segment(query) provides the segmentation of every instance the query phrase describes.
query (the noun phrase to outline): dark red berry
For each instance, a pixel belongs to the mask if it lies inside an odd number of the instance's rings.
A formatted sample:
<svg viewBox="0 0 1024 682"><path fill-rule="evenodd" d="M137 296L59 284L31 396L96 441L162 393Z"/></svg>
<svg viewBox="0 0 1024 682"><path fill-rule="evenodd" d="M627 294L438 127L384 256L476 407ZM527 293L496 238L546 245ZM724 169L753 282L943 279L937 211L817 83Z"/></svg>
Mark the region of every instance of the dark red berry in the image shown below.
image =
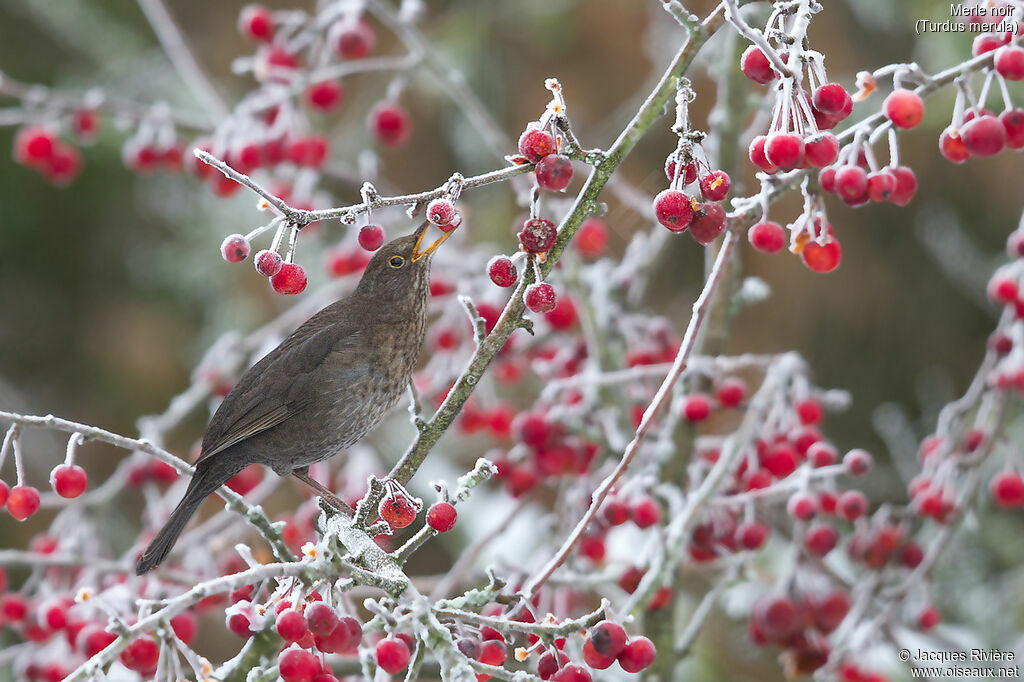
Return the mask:
<svg viewBox="0 0 1024 682"><path fill-rule="evenodd" d="M549 283L536 283L529 286L524 293L524 304L532 311L538 313L545 313L549 312L555 308L557 301L557 297L554 289Z"/></svg>
<svg viewBox="0 0 1024 682"><path fill-rule="evenodd" d="M511 259L503 255L496 255L488 262L488 275L493 283L501 287L510 287L514 285L518 276L517 269Z"/></svg>
<svg viewBox="0 0 1024 682"><path fill-rule="evenodd" d="M588 638L597 653L607 657L616 657L626 645L627 637L625 630L620 624L607 620L602 620L589 631Z"/></svg>
<svg viewBox="0 0 1024 682"><path fill-rule="evenodd" d="M764 147L764 152L767 160L773 165L784 171L791 170L799 166L804 162L806 150L803 138L796 133L780 132L775 132L768 135Z"/></svg>
<svg viewBox="0 0 1024 682"><path fill-rule="evenodd" d="M278 658L278 673L284 682L311 682L316 675L320 673L322 669L319 661L315 655L301 648L293 646L281 652Z"/></svg>
<svg viewBox="0 0 1024 682"><path fill-rule="evenodd" d="M305 610L305 618L308 630L314 635L324 636L329 634L339 625L339 618L335 610L323 601L317 601L307 606Z"/></svg>
<svg viewBox="0 0 1024 682"><path fill-rule="evenodd" d="M705 202L697 205L694 211L689 231L694 240L705 246L710 244L724 231L727 217L725 210L719 203Z"/></svg>
<svg viewBox="0 0 1024 682"><path fill-rule="evenodd" d="M541 129L530 127L525 130L521 135L518 142L518 148L520 153L530 161L535 163L547 156L556 153L557 149L554 137L549 133Z"/></svg>
<svg viewBox="0 0 1024 682"><path fill-rule="evenodd" d="M277 252L264 249L258 252L254 258L254 266L258 273L266 277L271 277L280 271L283 262L281 257Z"/></svg>
<svg viewBox="0 0 1024 682"><path fill-rule="evenodd" d="M678 233L685 231L690 225L693 215L693 206L690 196L679 190L665 189L654 198L654 208L656 217L661 224L671 231Z"/></svg>
<svg viewBox="0 0 1024 682"><path fill-rule="evenodd" d="M339 55L344 59L353 60L365 58L374 50L376 38L375 32L368 22L362 19L349 21L342 25L338 33L337 47Z"/></svg>
<svg viewBox="0 0 1024 682"><path fill-rule="evenodd" d="M1017 471L1004 471L994 476L990 484L991 495L998 506L1006 508L1020 507L1024 506L1024 478Z"/></svg>
<svg viewBox="0 0 1024 682"><path fill-rule="evenodd" d="M527 252L536 254L547 253L554 245L557 238L557 229L551 221L541 218L530 218L525 221L518 235L522 249Z"/></svg>
<svg viewBox="0 0 1024 682"><path fill-rule="evenodd" d="M822 557L835 548L838 540L838 534L834 527L821 523L810 526L805 535L804 542L805 547L809 553L815 556Z"/></svg>
<svg viewBox="0 0 1024 682"><path fill-rule="evenodd" d="M313 108L323 111L330 111L340 106L344 98L344 91L340 83L333 81L323 81L309 86L305 93L306 102Z"/></svg>
<svg viewBox="0 0 1024 682"><path fill-rule="evenodd" d="M573 174L572 162L567 156L559 154L549 154L541 159L537 164L535 171L537 182L540 187L552 191L562 191L570 184Z"/></svg>
<svg viewBox="0 0 1024 682"><path fill-rule="evenodd" d="M892 203L901 206L907 205L916 193L918 187L916 176L910 168L903 166L890 166L886 168L895 175L897 182L896 190L892 194L888 200Z"/></svg>
<svg viewBox="0 0 1024 682"><path fill-rule="evenodd" d="M415 504L407 495L400 491L396 491L387 494L379 503L378 512L381 518L394 528L402 528L408 526L415 520L418 510Z"/></svg>
<svg viewBox="0 0 1024 682"><path fill-rule="evenodd" d="M155 668L159 658L159 647L153 638L146 634L132 641L120 654L120 662L131 670L144 674Z"/></svg>

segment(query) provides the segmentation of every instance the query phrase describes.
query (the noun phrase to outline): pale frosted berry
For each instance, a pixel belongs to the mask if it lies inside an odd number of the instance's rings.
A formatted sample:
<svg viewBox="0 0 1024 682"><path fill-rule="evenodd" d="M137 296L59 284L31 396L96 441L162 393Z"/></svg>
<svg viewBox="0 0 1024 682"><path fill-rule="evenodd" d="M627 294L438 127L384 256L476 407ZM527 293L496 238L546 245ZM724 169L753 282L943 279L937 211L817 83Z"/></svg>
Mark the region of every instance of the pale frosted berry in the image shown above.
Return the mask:
<svg viewBox="0 0 1024 682"><path fill-rule="evenodd" d="M608 240L608 230L603 220L594 216L583 221L577 232L573 243L584 259L591 260L601 256L607 248Z"/></svg>
<svg viewBox="0 0 1024 682"><path fill-rule="evenodd" d="M236 263L243 261L248 257L250 250L250 245L247 239L241 234L232 234L225 238L221 246L221 250L222 256L227 262Z"/></svg>
<svg viewBox="0 0 1024 682"><path fill-rule="evenodd" d="M342 104L344 97L344 91L340 83L333 81L323 81L309 86L305 94L306 102L313 108L323 111L330 111L335 109Z"/></svg>
<svg viewBox="0 0 1024 682"><path fill-rule="evenodd" d="M535 169L535 173L538 185L542 188L551 191L560 191L565 189L571 182L573 175L573 169L571 161L567 156L559 154L549 154L539 161Z"/></svg>
<svg viewBox="0 0 1024 682"><path fill-rule="evenodd" d="M666 189L659 193L654 200L655 215L660 223L669 230L677 233L685 231L690 225L693 215L693 207L690 196L680 190Z"/></svg>
<svg viewBox="0 0 1024 682"><path fill-rule="evenodd" d="M501 287L510 287L514 285L518 276L517 269L511 259L503 255L496 255L488 262L488 275L493 283Z"/></svg>
<svg viewBox="0 0 1024 682"><path fill-rule="evenodd" d="M710 244L724 231L727 217L725 210L719 203L711 202L705 202L697 205L694 210L689 232L695 241L705 246Z"/></svg>
<svg viewBox="0 0 1024 682"><path fill-rule="evenodd" d="M1004 471L994 476L990 484L991 495L998 506L1008 508L1024 506L1024 478L1017 471Z"/></svg>
<svg viewBox="0 0 1024 682"><path fill-rule="evenodd" d="M381 143L387 146L399 146L406 142L411 134L412 122L407 112L396 103L384 101L378 104L371 110L368 120L369 129Z"/></svg>
<svg viewBox="0 0 1024 682"><path fill-rule="evenodd" d="M346 22L341 28L338 34L337 48L340 56L344 59L356 60L366 57L373 51L376 41L375 31L369 23L361 18L357 20Z"/></svg>
<svg viewBox="0 0 1024 682"><path fill-rule="evenodd" d="M300 265L293 263L284 263L278 272L270 278L271 284L274 289L277 293L290 295L299 294L305 289L307 282L306 274L304 270Z"/></svg>
<svg viewBox="0 0 1024 682"><path fill-rule="evenodd" d="M530 218L524 221L522 228L518 234L521 246L524 251L537 254L546 253L554 246L557 236L557 229L551 221L541 218Z"/></svg>
<svg viewBox="0 0 1024 682"><path fill-rule="evenodd" d="M402 528L408 526L415 520L418 510L414 502L404 493L400 491L395 491L389 493L381 499L378 508L378 512L381 518L394 528Z"/></svg>
<svg viewBox="0 0 1024 682"><path fill-rule="evenodd" d="M870 173L867 177L867 190L868 196L871 201L880 202L888 200L896 188L896 177L889 170L883 169L882 170Z"/></svg>
<svg viewBox="0 0 1024 682"><path fill-rule="evenodd" d="M360 228L357 238L357 242L364 250L372 252L380 248L384 241L385 237L384 229L379 225L373 224L369 224Z"/></svg>
<svg viewBox="0 0 1024 682"><path fill-rule="evenodd" d="M10 489L7 501L7 507L8 511L13 518L19 521L23 521L37 512L40 506L40 498L38 490L32 486L20 485L16 485Z"/></svg>
<svg viewBox="0 0 1024 682"><path fill-rule="evenodd" d="M450 531L455 525L457 518L457 512L454 506L450 503L441 501L434 504L428 509L426 517L427 524L435 530L442 533Z"/></svg>
<svg viewBox="0 0 1024 682"><path fill-rule="evenodd" d="M409 661L411 653L406 642L395 637L388 637L377 643L375 650L375 658L378 666L387 673L394 674L405 668Z"/></svg>
<svg viewBox="0 0 1024 682"><path fill-rule="evenodd" d="M965 147L972 156L990 156L1000 153L1006 144L1006 130L1001 121L993 115L982 115L974 118L964 124L961 133Z"/></svg>
<svg viewBox="0 0 1024 682"><path fill-rule="evenodd" d="M530 310L536 313L545 313L549 312L555 308L557 301L557 297L554 289L549 283L536 283L528 286L524 294L524 303Z"/></svg>
<svg viewBox="0 0 1024 682"><path fill-rule="evenodd" d="M427 220L431 223L438 226L446 226L450 224L457 214L454 204L450 200L443 198L438 198L431 201L428 205L426 211Z"/></svg>
<svg viewBox="0 0 1024 682"><path fill-rule="evenodd" d="M819 245L815 240L807 243L801 253L801 257L805 265L814 272L821 273L830 272L838 267L841 261L842 251L839 241L833 238L824 245Z"/></svg>
<svg viewBox="0 0 1024 682"><path fill-rule="evenodd" d="M994 56L994 64L996 71L1006 79L1013 81L1024 80L1024 47L1017 45L1004 45L997 50Z"/></svg>
<svg viewBox="0 0 1024 682"><path fill-rule="evenodd" d="M271 277L278 273L283 265L283 260L279 253L265 249L258 252L254 258L254 266L257 272L266 277Z"/></svg>
<svg viewBox="0 0 1024 682"><path fill-rule="evenodd" d="M836 83L826 83L815 89L812 96L812 101L814 108L823 113L833 115L841 112L847 107L847 101L852 98L847 91L840 85Z"/></svg>
<svg viewBox="0 0 1024 682"><path fill-rule="evenodd" d="M806 493L796 493L790 497L787 503L787 510L790 516L797 520L805 521L808 520L817 514L819 510L817 500L812 496Z"/></svg>
<svg viewBox="0 0 1024 682"><path fill-rule="evenodd" d="M845 519L852 522L861 517L866 513L868 505L868 501L865 495L861 492L857 490L847 490L842 493L837 500L836 505L837 512Z"/></svg>
<svg viewBox="0 0 1024 682"><path fill-rule="evenodd" d="M1007 42L1002 35L994 33L988 32L977 35L972 42L972 54L976 56L997 50Z"/></svg>
<svg viewBox="0 0 1024 682"><path fill-rule="evenodd" d="M18 131L14 144L14 152L15 160L25 165L32 166L41 166L47 163L52 157L58 142L54 133L47 129L39 126L29 126Z"/></svg>
<svg viewBox="0 0 1024 682"><path fill-rule="evenodd" d="M728 174L723 171L715 171L706 175L700 179L700 186L702 194L707 201L720 201L724 199L729 191L731 182Z"/></svg>
<svg viewBox="0 0 1024 682"><path fill-rule="evenodd" d="M857 202L862 196L866 201L868 180L866 171L857 165L849 164L837 169L835 176L835 187L837 194L847 202Z"/></svg>
<svg viewBox="0 0 1024 682"><path fill-rule="evenodd" d="M852 449L844 456L843 463L844 467L850 475L858 476L867 473L871 468L873 464L873 458L869 453L861 449Z"/></svg>
<svg viewBox="0 0 1024 682"><path fill-rule="evenodd" d="M786 238L786 231L781 225L773 221L765 221L753 225L748 231L748 240L753 247L758 250L767 253L775 253L781 250L785 246Z"/></svg>
<svg viewBox="0 0 1024 682"><path fill-rule="evenodd" d="M791 170L801 165L805 158L805 144L803 138L796 133L780 132L774 132L767 136L764 146L765 157L773 165L784 171Z"/></svg>
<svg viewBox="0 0 1024 682"><path fill-rule="evenodd" d="M268 42L273 38L275 26L270 10L263 6L253 4L243 8L240 14L238 26L241 34L248 39L255 42Z"/></svg>
<svg viewBox="0 0 1024 682"><path fill-rule="evenodd" d="M652 664L656 657L656 649L652 641L642 635L633 639L618 653L617 660L624 671L632 673L639 672Z"/></svg>
<svg viewBox="0 0 1024 682"><path fill-rule="evenodd" d="M767 84L776 78L777 74L772 67L770 62L761 49L754 45L750 45L742 54L740 62L740 67L743 74L751 80L760 84Z"/></svg>
<svg viewBox="0 0 1024 682"><path fill-rule="evenodd" d="M92 109L78 109L72 114L71 123L71 129L78 140L84 143L91 142L95 137L99 129L100 123L100 118L98 112Z"/></svg>
<svg viewBox="0 0 1024 682"><path fill-rule="evenodd" d="M521 135L518 142L518 148L520 153L530 161L536 163L548 155L556 153L557 149L554 137L549 133L541 129L530 127L525 130Z"/></svg>
<svg viewBox="0 0 1024 682"><path fill-rule="evenodd" d="M818 168L823 168L835 162L838 156L839 148L839 143L837 138L831 132L821 132L805 139L804 143L805 151L805 157L809 165Z"/></svg>
<svg viewBox="0 0 1024 682"><path fill-rule="evenodd" d="M944 158L953 163L959 164L964 162L970 157L970 153L964 143L959 130L949 126L940 134L939 141L939 149Z"/></svg>
<svg viewBox="0 0 1024 682"><path fill-rule="evenodd" d="M66 498L76 498L84 492L88 484L88 478L84 469L78 465L70 464L62 464L52 470L50 476L51 487L60 496Z"/></svg>
<svg viewBox="0 0 1024 682"><path fill-rule="evenodd" d="M552 648L540 656L537 666L537 674L543 680L550 680L555 673L570 662L568 655L556 648ZM584 647L584 656L585 662L592 667L599 667L593 665L587 658L587 645L585 642ZM614 663L614 658L611 658L609 664Z"/></svg>
<svg viewBox="0 0 1024 682"><path fill-rule="evenodd" d="M883 110L888 119L898 128L909 129L916 127L923 120L924 108L923 99L916 93L903 88L892 91L883 102Z"/></svg>
<svg viewBox="0 0 1024 682"><path fill-rule="evenodd" d="M10 490L6 483L0 480L0 510L6 506L8 499Z"/></svg>

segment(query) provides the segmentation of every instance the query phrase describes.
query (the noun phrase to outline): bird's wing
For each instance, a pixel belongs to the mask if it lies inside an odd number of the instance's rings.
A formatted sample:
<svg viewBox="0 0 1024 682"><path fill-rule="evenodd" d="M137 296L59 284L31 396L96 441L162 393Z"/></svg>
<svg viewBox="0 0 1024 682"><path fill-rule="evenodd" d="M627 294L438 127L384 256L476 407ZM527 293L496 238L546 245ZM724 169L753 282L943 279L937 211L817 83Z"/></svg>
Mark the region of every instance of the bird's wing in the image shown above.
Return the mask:
<svg viewBox="0 0 1024 682"><path fill-rule="evenodd" d="M330 307L309 320L280 345L247 371L221 404L211 420L203 439L202 453L196 462L202 461L238 443L284 422L303 410L317 396L310 380L332 353L341 353L352 358L362 333L357 320L343 318L336 323L324 326L316 319L328 311ZM369 366L340 362L342 369L332 370L332 379L343 385L356 382L369 372Z"/></svg>

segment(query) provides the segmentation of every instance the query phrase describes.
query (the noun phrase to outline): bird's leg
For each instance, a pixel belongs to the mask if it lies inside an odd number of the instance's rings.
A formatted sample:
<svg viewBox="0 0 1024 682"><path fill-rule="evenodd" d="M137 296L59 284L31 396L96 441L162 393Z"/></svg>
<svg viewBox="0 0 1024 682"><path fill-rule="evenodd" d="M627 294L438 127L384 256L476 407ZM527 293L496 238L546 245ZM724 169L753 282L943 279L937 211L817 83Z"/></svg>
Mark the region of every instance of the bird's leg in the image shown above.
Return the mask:
<svg viewBox="0 0 1024 682"><path fill-rule="evenodd" d="M338 497L331 491L308 475L308 467L304 467L300 469L296 469L291 472L293 476L307 485L315 491L321 498L326 503L336 510L350 517L354 516L355 512L350 506Z"/></svg>

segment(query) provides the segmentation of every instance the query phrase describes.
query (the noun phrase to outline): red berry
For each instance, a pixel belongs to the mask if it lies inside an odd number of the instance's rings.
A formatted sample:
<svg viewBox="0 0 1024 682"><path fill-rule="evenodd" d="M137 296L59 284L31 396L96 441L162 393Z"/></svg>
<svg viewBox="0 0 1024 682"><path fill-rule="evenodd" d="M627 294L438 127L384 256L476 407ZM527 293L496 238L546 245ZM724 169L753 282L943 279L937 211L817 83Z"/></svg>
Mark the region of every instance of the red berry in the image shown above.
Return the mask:
<svg viewBox="0 0 1024 682"><path fill-rule="evenodd" d="M285 642L297 642L305 637L309 632L305 618L301 612L288 608L279 613L276 618L276 631Z"/></svg>
<svg viewBox="0 0 1024 682"><path fill-rule="evenodd" d="M823 168L835 162L838 157L839 147L838 139L832 133L826 132L820 132L804 140L805 156L808 163L812 166L818 168Z"/></svg>
<svg viewBox="0 0 1024 682"><path fill-rule="evenodd" d="M707 201L720 201L724 199L728 193L730 188L730 177L723 171L715 171L706 175L700 179L700 186L702 194Z"/></svg>
<svg viewBox="0 0 1024 682"><path fill-rule="evenodd" d="M307 606L305 610L305 618L308 630L314 635L325 636L330 634L339 624L339 619L337 614L333 608L322 601L317 601Z"/></svg>
<svg viewBox="0 0 1024 682"><path fill-rule="evenodd" d="M812 103L815 109L826 114L837 114L843 111L847 105L847 101L852 98L843 87L836 83L826 83L815 89L812 96Z"/></svg>
<svg viewBox="0 0 1024 682"><path fill-rule="evenodd" d="M724 231L727 217L725 210L720 204L711 202L698 203L693 213L689 231L694 240L705 246L710 244Z"/></svg>
<svg viewBox="0 0 1024 682"><path fill-rule="evenodd" d="M1000 153L1006 144L1006 129L997 117L990 115L983 115L976 117L964 124L961 135L965 146L972 156L990 156Z"/></svg>
<svg viewBox="0 0 1024 682"><path fill-rule="evenodd" d="M852 522L861 517L866 513L868 504L867 498L862 492L855 490L848 490L841 494L837 501L837 510L840 516Z"/></svg>
<svg viewBox="0 0 1024 682"><path fill-rule="evenodd" d="M591 217L583 221L578 230L574 242L575 246L584 259L591 260L601 256L607 248L608 238L608 232L604 221L599 218Z"/></svg>
<svg viewBox="0 0 1024 682"><path fill-rule="evenodd" d="M883 104L883 110L894 126L904 129L910 129L915 127L923 120L924 106L922 99L917 93L901 88L894 91L887 96Z"/></svg>
<svg viewBox="0 0 1024 682"><path fill-rule="evenodd" d="M552 682L592 682L592 678L589 672L584 668L576 664L568 664L562 668L551 677Z"/></svg>
<svg viewBox="0 0 1024 682"><path fill-rule="evenodd" d="M323 165L329 153L329 142L322 136L315 135L295 139L290 141L287 146L286 153L288 160L299 166L316 168Z"/></svg>
<svg viewBox="0 0 1024 682"><path fill-rule="evenodd" d="M550 191L562 191L570 184L573 174L572 162L567 156L559 154L549 154L538 162L535 171L536 178L539 186Z"/></svg>
<svg viewBox="0 0 1024 682"><path fill-rule="evenodd" d="M85 656L90 658L98 653L115 641L118 637L114 633L106 632L103 626L97 623L90 623L81 629L75 639L75 644L79 651Z"/></svg>
<svg viewBox="0 0 1024 682"><path fill-rule="evenodd" d="M357 649L362 636L362 626L356 619L350 616L341 617L337 626L326 636L314 636L314 642L317 649L325 653L354 653Z"/></svg>
<svg viewBox="0 0 1024 682"><path fill-rule="evenodd" d="M714 395L722 407L730 408L739 406L746 397L748 389L746 383L741 379L737 377L728 377L720 382Z"/></svg>
<svg viewBox="0 0 1024 682"><path fill-rule="evenodd" d="M976 56L996 50L1005 44L1004 36L994 33L983 33L976 36L972 44L972 54Z"/></svg>
<svg viewBox="0 0 1024 682"><path fill-rule="evenodd" d="M855 476L863 475L869 471L873 464L873 458L869 453L861 449L853 449L844 456L843 465L847 472Z"/></svg>
<svg viewBox="0 0 1024 682"><path fill-rule="evenodd" d="M455 525L457 518L457 512L454 506L447 502L438 502L429 507L426 517L427 524L436 531L443 533L450 531Z"/></svg>
<svg viewBox="0 0 1024 682"><path fill-rule="evenodd" d="M381 518L394 528L402 528L411 524L415 519L419 509L410 498L401 491L388 493L379 503L378 512Z"/></svg>
<svg viewBox="0 0 1024 682"><path fill-rule="evenodd" d="M871 201L878 202L886 201L896 189L896 177L889 171L885 169L870 173L867 177L867 193Z"/></svg>
<svg viewBox="0 0 1024 682"><path fill-rule="evenodd" d="M296 646L291 646L280 653L278 660L278 673L284 682L312 682L313 678L321 672L322 668L319 661L315 655Z"/></svg>
<svg viewBox="0 0 1024 682"><path fill-rule="evenodd" d="M764 152L767 160L773 165L784 171L791 170L801 165L805 159L805 144L803 138L795 133L775 132L768 135L764 147Z"/></svg>
<svg viewBox="0 0 1024 682"><path fill-rule="evenodd" d="M769 527L765 524L757 520L742 523L736 528L735 535L736 542L745 549L750 550L755 550L760 548L765 542L770 532Z"/></svg>
<svg viewBox="0 0 1024 682"><path fill-rule="evenodd" d="M631 509L631 516L634 523L641 529L645 529L655 525L661 521L661 508L657 501L650 497L644 497L634 503Z"/></svg>
<svg viewBox="0 0 1024 682"><path fill-rule="evenodd" d="M815 524L807 530L804 540L805 547L809 553L815 556L822 557L829 553L836 546L838 539L838 534L834 527L824 524Z"/></svg>
<svg viewBox="0 0 1024 682"><path fill-rule="evenodd" d="M541 129L529 127L521 134L518 143L519 152L531 162L535 163L547 156L556 153L557 149L554 137L549 133Z"/></svg>
<svg viewBox="0 0 1024 682"><path fill-rule="evenodd" d="M583 652L583 658L585 663L590 667L599 670L603 670L609 668L612 664L616 662L616 658L612 656L603 656L596 652L590 639L584 639ZM562 666L568 663L569 657L559 651L560 660L564 658L561 662ZM554 659L552 656L549 660L551 661L550 665L554 665ZM541 674L540 664L538 664L538 674Z"/></svg>
<svg viewBox="0 0 1024 682"><path fill-rule="evenodd" d="M333 81L323 81L309 86L305 94L306 102L312 107L322 111L330 111L336 108L343 102L344 96L344 91L340 83Z"/></svg>
<svg viewBox="0 0 1024 682"><path fill-rule="evenodd" d="M810 495L805 493L796 493L789 498L787 505L787 510L790 516L797 520L806 521L813 517L818 511L818 504L816 499Z"/></svg>
<svg viewBox="0 0 1024 682"><path fill-rule="evenodd" d="M998 506L1008 508L1024 506L1024 478L1017 471L1004 471L994 476L990 484L991 495Z"/></svg>
<svg viewBox="0 0 1024 682"><path fill-rule="evenodd" d="M820 423L824 416L824 411L820 402L813 399L805 399L798 402L793 406L802 424L807 425L814 425Z"/></svg>
<svg viewBox="0 0 1024 682"><path fill-rule="evenodd" d="M748 153L750 159L753 164L763 171L770 174L777 172L778 167L767 159L765 149L767 141L767 136L760 135L754 138L749 146Z"/></svg>
<svg viewBox="0 0 1024 682"><path fill-rule="evenodd" d="M482 644L478 639L471 637L462 637L456 641L456 646L463 655L472 660L479 660L482 652Z"/></svg>
<svg viewBox="0 0 1024 682"><path fill-rule="evenodd" d="M53 132L38 126L31 126L19 130L15 138L14 147L15 160L21 164L38 167L46 164L52 157L58 142Z"/></svg>
<svg viewBox="0 0 1024 682"><path fill-rule="evenodd" d="M281 257L277 252L264 249L258 252L254 258L254 266L258 273L266 277L271 277L280 271L283 262Z"/></svg>
<svg viewBox="0 0 1024 682"><path fill-rule="evenodd" d="M517 270L511 259L503 255L496 255L488 262L488 275L493 283L501 287L510 287L514 285L518 276Z"/></svg>
<svg viewBox="0 0 1024 682"><path fill-rule="evenodd" d="M1024 148L1024 110L1020 109L1009 109L1000 114L999 118L1006 131L1006 145L1012 149L1019 150Z"/></svg>
<svg viewBox="0 0 1024 682"><path fill-rule="evenodd" d="M377 643L375 650L375 656L377 664L381 669L390 674L395 674L405 668L409 661L411 653L407 644L403 640L393 637L388 637Z"/></svg>
<svg viewBox="0 0 1024 682"><path fill-rule="evenodd" d="M969 158L970 154L961 136L960 131L949 126L940 134L939 143L939 149L944 158L953 163L960 164Z"/></svg>
<svg viewBox="0 0 1024 682"><path fill-rule="evenodd" d="M570 662L568 655L557 649L553 649L547 651L539 657L537 668L537 674L543 680L548 680L563 667ZM596 667L586 659L587 653L585 643L584 648L584 658L590 667ZM610 660L609 665L614 662L614 658Z"/></svg>
<svg viewBox="0 0 1024 682"><path fill-rule="evenodd" d="M557 238L557 229L551 221L541 218L530 218L524 221L522 228L518 234L521 246L524 251L537 254L546 253L553 247Z"/></svg>
<svg viewBox="0 0 1024 682"><path fill-rule="evenodd" d="M941 620L941 614L935 607L929 606L922 611L919 616L918 621L919 626L922 631L928 631L935 627Z"/></svg>
<svg viewBox="0 0 1024 682"><path fill-rule="evenodd" d="M76 137L83 142L91 142L97 134L100 123L99 113L94 110L90 109L78 109L72 115L71 124L71 128Z"/></svg>
<svg viewBox="0 0 1024 682"><path fill-rule="evenodd" d="M1016 45L1005 45L997 49L994 59L994 64L996 71L1006 79L1011 81L1024 80L1024 47Z"/></svg>
<svg viewBox="0 0 1024 682"><path fill-rule="evenodd" d="M617 660L624 671L632 673L638 672L650 666L656 658L656 648L651 640L642 636L634 638L618 653Z"/></svg>
<svg viewBox="0 0 1024 682"><path fill-rule="evenodd" d="M693 217L693 207L690 196L679 190L667 189L659 193L654 200L654 209L658 221L670 231L678 233L685 231L689 226Z"/></svg>
<svg viewBox="0 0 1024 682"><path fill-rule="evenodd" d="M665 166L665 172L668 180L674 183L676 180L676 174L679 173L679 185L683 186L691 184L697 179L698 171L697 164L693 162L684 164L677 169L678 162L676 153L672 152L666 159Z"/></svg>
<svg viewBox="0 0 1024 682"><path fill-rule="evenodd" d="M776 78L777 74L772 67L770 62L761 49L754 45L750 45L742 54L740 62L740 68L744 75L751 80L760 84L767 84Z"/></svg>
<svg viewBox="0 0 1024 682"><path fill-rule="evenodd" d="M6 483L0 480L0 510L6 505L10 491ZM4 579L0 578L0 588L2 587ZM0 589L0 592L2 592L2 589Z"/></svg>
<svg viewBox="0 0 1024 682"><path fill-rule="evenodd" d="M225 238L221 246L221 253L225 261L232 263L237 263L243 261L248 257L250 250L250 245L247 239L241 234L232 234Z"/></svg>
<svg viewBox="0 0 1024 682"><path fill-rule="evenodd" d="M836 167L830 167L823 168L819 174L819 183L824 191L830 193L836 193L835 182Z"/></svg>
<svg viewBox="0 0 1024 682"><path fill-rule="evenodd" d="M627 643L627 636L625 630L620 624L607 620L602 620L589 631L587 639L591 644L596 652L602 656L615 658L620 653Z"/></svg>
<svg viewBox="0 0 1024 682"><path fill-rule="evenodd" d="M450 200L442 198L438 198L433 200L427 205L426 216L429 222L438 226L446 226L451 224L456 215L456 209L454 205Z"/></svg>
<svg viewBox="0 0 1024 682"><path fill-rule="evenodd" d="M482 645L479 661L484 664L499 666L503 664L507 657L507 650L504 643L495 639L486 641Z"/></svg>
<svg viewBox="0 0 1024 682"><path fill-rule="evenodd" d="M849 612L851 606L849 596L844 592L837 590L826 595L822 598L814 600L813 605L815 624L821 632L827 634L833 632L840 624Z"/></svg>
<svg viewBox="0 0 1024 682"><path fill-rule="evenodd" d="M159 646L149 635L139 637L127 645L120 655L120 662L131 670L144 674L155 668L159 658Z"/></svg>
<svg viewBox="0 0 1024 682"><path fill-rule="evenodd" d="M896 189L891 195L889 199L891 203L901 206L907 205L911 200L915 194L918 186L916 176L910 168L903 166L891 166L887 169L896 176L897 184Z"/></svg>
<svg viewBox="0 0 1024 682"><path fill-rule="evenodd" d="M397 104L390 102L381 102L372 109L369 116L368 124L371 131L381 143L387 146L400 146L408 139L411 133L411 120L407 112Z"/></svg>
<svg viewBox="0 0 1024 682"><path fill-rule="evenodd" d="M270 10L263 6L253 4L243 8L239 17L239 30L244 37L255 42L268 42L273 38L275 28Z"/></svg>
<svg viewBox="0 0 1024 682"><path fill-rule="evenodd" d="M64 145L57 145L43 172L48 181L57 186L64 186L71 182L80 172L82 163L80 152L76 148Z"/></svg>
<svg viewBox="0 0 1024 682"><path fill-rule="evenodd" d="M557 301L557 297L554 288L548 283L531 284L526 290L524 294L524 303L530 310L536 313L544 313L549 312L554 309Z"/></svg>
<svg viewBox="0 0 1024 682"><path fill-rule="evenodd" d="M376 39L375 32L369 23L362 19L346 22L339 31L337 45L339 55L344 59L361 59L369 55L375 46Z"/></svg>
<svg viewBox="0 0 1024 682"><path fill-rule="evenodd" d="M66 498L75 498L82 494L86 489L88 482L87 474L81 466L64 464L53 469L50 476L51 487L60 496Z"/></svg>
<svg viewBox="0 0 1024 682"><path fill-rule="evenodd" d="M842 167L837 170L835 176L835 183L836 191L844 200L851 201L855 201L861 197L866 196L868 181L866 172L858 166L850 164Z"/></svg>
<svg viewBox="0 0 1024 682"><path fill-rule="evenodd" d="M385 237L384 229L380 226L375 224L369 224L360 228L357 238L357 242L364 250L372 252L380 248L384 241Z"/></svg>
<svg viewBox="0 0 1024 682"><path fill-rule="evenodd" d="M701 422L710 416L712 409L711 403L709 399L706 395L697 393L688 396L684 399L683 406L683 415L686 420L691 423Z"/></svg>
<svg viewBox="0 0 1024 682"><path fill-rule="evenodd" d="M572 328L575 324L578 318L575 306L571 300L567 298L557 300L555 308L545 314L545 318L552 328L558 331L564 331Z"/></svg>
<svg viewBox="0 0 1024 682"><path fill-rule="evenodd" d="M753 225L748 232L748 240L755 249L767 253L775 253L781 250L785 246L786 238L786 233L784 228L776 222L770 221L766 221Z"/></svg>
<svg viewBox="0 0 1024 682"><path fill-rule="evenodd" d="M284 263L278 272L270 278L271 284L273 288L277 293L284 294L299 294L305 289L307 282L305 271L300 265L292 263Z"/></svg>
<svg viewBox="0 0 1024 682"><path fill-rule="evenodd" d="M21 485L17 485L10 489L7 502L8 511L13 518L19 521L23 521L37 512L40 506L40 498L38 490L31 486Z"/></svg>

